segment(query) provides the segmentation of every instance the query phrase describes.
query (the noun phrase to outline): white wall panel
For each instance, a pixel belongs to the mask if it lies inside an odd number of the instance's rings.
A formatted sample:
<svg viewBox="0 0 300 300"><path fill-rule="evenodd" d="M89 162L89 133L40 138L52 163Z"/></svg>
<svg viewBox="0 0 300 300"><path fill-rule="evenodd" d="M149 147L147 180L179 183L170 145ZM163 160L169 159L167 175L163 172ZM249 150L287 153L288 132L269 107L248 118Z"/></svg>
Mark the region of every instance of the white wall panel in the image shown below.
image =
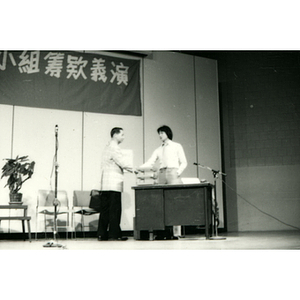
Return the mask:
<svg viewBox="0 0 300 300"><path fill-rule="evenodd" d="M5 105L0 105L0 139L1 143L0 148L0 154L1 170L5 162L7 162L2 159L10 158L11 154L12 129L12 124L13 106ZM3 188L6 185L8 177L3 177L0 182L0 205L7 205L9 202L9 191L8 187ZM7 232L9 227L9 221L1 221L0 232ZM8 211L0 211L0 215L7 215Z"/></svg>
<svg viewBox="0 0 300 300"><path fill-rule="evenodd" d="M149 158L152 153L161 143L156 129L163 125L167 125L173 130L173 140L182 144L188 161L188 165L185 171L183 172L182 177L197 177L196 169L193 163L196 159L196 139L195 116L194 76L193 60L193 56L183 55L178 53L160 52L155 51L151 57L144 59L144 95L145 143L145 161Z"/></svg>
<svg viewBox="0 0 300 300"><path fill-rule="evenodd" d="M145 159L147 160L155 148L159 146L160 142L156 131L159 126L164 124L170 126L174 133L174 141L177 141L183 145L188 161L188 166L182 177L193 177L206 178L209 182L213 183L213 178L210 171L198 168L192 164L198 161L212 168L221 170L220 130L218 88L217 68L216 61L203 58L195 57L195 65L194 62L194 57L177 53L163 52L153 52L153 56L149 57L144 60L144 76L145 82L144 86L145 150ZM217 194L219 204L221 227L223 220L223 208L222 185L218 183Z"/></svg>
<svg viewBox="0 0 300 300"><path fill-rule="evenodd" d="M5 105L0 105L0 137L1 143L0 150L1 170L5 162L3 159L8 158L10 158L11 154L11 150L12 128L12 122L13 106ZM9 192L9 190L7 186L4 190L4 187L6 184L8 178L6 177L5 177L1 179L0 186L0 205L4 205L8 204L9 200L8 196Z"/></svg>
<svg viewBox="0 0 300 300"><path fill-rule="evenodd" d="M40 189L55 189L55 175L54 170L51 178L51 173L53 166L53 162L55 151L55 125L58 125L58 179L58 190L63 190L67 191L70 207L72 207L72 197L73 189L80 189L81 169L82 121L82 113L78 112L22 107L15 107L14 126L13 156L20 155L29 155L29 159L36 161L35 171L32 178L25 183L22 189L24 204L29 204L29 213L32 218L32 227L35 231L35 209L37 198L37 191ZM42 230L43 225L40 221L38 230Z"/></svg>

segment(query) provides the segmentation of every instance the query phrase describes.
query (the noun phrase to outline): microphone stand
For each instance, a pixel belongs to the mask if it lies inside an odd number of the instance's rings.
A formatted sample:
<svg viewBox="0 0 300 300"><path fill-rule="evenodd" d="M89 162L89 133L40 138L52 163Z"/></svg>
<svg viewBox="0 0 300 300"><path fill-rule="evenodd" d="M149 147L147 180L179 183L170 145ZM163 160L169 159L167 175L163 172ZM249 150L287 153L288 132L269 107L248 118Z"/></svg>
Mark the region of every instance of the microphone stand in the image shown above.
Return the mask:
<svg viewBox="0 0 300 300"><path fill-rule="evenodd" d="M44 247L63 247L62 245L57 243L57 207L59 203L58 199L57 198L57 192L58 172L57 154L58 150L58 125L56 125L55 128L55 154L54 158L55 170L55 195L54 193L55 198L53 202L54 208L54 223L53 240L45 244Z"/></svg>
<svg viewBox="0 0 300 300"><path fill-rule="evenodd" d="M212 172L214 180L214 207L213 216L214 214L213 221L213 236L208 239L213 240L223 240L227 238L223 237L218 236L219 217L219 209L217 200L216 181L217 177L218 179L218 174L225 176L226 176L226 174L219 171L220 170L215 170L207 166L202 165L198 163L194 163L194 165L196 165L202 168L204 168L209 170Z"/></svg>

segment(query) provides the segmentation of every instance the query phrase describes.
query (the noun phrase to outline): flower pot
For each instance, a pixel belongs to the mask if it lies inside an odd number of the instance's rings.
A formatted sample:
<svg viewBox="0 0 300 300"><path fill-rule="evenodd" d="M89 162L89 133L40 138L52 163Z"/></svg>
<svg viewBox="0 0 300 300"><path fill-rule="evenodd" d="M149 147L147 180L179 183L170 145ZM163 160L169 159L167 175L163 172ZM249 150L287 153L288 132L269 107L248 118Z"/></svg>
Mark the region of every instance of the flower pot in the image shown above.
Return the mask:
<svg viewBox="0 0 300 300"><path fill-rule="evenodd" d="M10 196L10 200L9 204L19 204L19 205L23 203L22 200L22 193L10 193L9 196Z"/></svg>

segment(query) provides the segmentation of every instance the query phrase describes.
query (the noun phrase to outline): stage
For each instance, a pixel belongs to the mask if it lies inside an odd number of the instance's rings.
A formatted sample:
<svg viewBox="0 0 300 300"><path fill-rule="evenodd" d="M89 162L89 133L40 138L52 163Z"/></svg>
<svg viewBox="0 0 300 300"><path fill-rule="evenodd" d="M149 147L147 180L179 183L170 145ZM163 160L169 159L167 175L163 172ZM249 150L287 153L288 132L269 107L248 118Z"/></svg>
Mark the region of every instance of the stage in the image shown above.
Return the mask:
<svg viewBox="0 0 300 300"><path fill-rule="evenodd" d="M223 240L206 240L204 235L186 235L186 237L178 240L157 240L159 241L136 240L130 236L127 241L99 241L95 238L59 239L57 242L64 247L60 247L48 248L43 246L52 239L50 234L48 239L44 239L32 240L32 242L20 240L0 240L0 250L44 250L48 251L63 250L300 250L300 231L279 231L257 232L241 232L219 233L220 237L227 238Z"/></svg>

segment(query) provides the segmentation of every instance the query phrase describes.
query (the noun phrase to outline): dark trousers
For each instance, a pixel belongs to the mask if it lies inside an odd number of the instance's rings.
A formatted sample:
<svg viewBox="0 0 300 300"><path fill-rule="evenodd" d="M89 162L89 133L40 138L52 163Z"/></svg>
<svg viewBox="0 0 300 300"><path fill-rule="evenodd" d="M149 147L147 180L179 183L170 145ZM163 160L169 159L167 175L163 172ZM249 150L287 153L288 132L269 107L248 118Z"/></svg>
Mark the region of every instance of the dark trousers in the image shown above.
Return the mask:
<svg viewBox="0 0 300 300"><path fill-rule="evenodd" d="M102 237L104 239L111 238L115 239L121 237L121 230L120 226L121 216L121 192L111 191L102 191L103 196L101 199L100 214L99 218L97 235Z"/></svg>

